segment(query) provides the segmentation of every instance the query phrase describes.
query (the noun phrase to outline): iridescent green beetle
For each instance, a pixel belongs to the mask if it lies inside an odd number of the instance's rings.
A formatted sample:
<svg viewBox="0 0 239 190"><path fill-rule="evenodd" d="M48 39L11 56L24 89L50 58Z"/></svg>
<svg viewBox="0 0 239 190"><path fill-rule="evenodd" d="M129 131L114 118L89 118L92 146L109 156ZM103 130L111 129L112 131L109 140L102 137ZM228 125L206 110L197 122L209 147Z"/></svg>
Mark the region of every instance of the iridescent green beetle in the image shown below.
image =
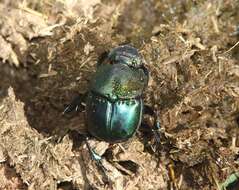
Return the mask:
<svg viewBox="0 0 239 190"><path fill-rule="evenodd" d="M155 125L151 128L155 135L157 141L159 141L159 135L158 131L159 127L159 123L155 113L149 106L144 106L142 96L143 93L148 84L148 80L149 76L147 68L144 65L144 61L137 49L129 45L123 45L115 48L107 54L107 56L100 60L95 74L94 74L90 83L88 92L84 95L78 97L65 109L64 114L82 106L82 102L84 102L86 106L86 119L87 129L90 134L98 139L112 143L115 143L125 141L134 135L136 131L141 124L143 113L153 115L155 119ZM93 159L98 160L100 159L89 146L88 142L87 145L92 155Z"/></svg>

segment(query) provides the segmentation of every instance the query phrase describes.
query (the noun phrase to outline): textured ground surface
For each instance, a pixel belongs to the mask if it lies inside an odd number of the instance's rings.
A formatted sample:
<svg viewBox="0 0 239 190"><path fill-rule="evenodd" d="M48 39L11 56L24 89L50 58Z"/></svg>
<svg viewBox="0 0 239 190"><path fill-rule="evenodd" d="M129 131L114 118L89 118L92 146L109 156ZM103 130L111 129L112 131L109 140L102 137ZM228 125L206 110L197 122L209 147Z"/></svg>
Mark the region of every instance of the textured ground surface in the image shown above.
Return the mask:
<svg viewBox="0 0 239 190"><path fill-rule="evenodd" d="M221 184L232 174L238 171L239 145L239 48L236 30L239 23L239 3L235 0L202 0L198 1L156 0L87 0L70 1L62 0L29 0L21 1L1 0L0 5L0 167L0 189L93 189L138 190L163 189L190 190L199 189L208 190L221 189ZM78 93L87 91L87 86L95 69L96 61L101 54L122 43L130 43L137 47L144 56L151 75L148 88L144 95L145 102L158 110L161 126L162 140L158 151L154 153L154 139L148 130L139 130L135 137L124 143L111 145L91 139L90 143L99 154L103 155L103 164L107 169L108 180L91 160L80 134L85 133L84 112L66 116L61 115L64 108ZM144 118L149 124L151 118Z"/></svg>

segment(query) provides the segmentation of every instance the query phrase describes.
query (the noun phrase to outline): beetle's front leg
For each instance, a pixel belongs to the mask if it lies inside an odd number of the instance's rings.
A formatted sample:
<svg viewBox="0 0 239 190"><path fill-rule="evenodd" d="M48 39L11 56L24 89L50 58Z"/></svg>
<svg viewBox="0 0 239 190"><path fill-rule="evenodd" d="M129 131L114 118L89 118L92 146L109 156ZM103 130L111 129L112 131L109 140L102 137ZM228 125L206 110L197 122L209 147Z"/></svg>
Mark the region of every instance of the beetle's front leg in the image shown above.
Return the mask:
<svg viewBox="0 0 239 190"><path fill-rule="evenodd" d="M157 145L157 147L160 143L160 135L159 131L160 127L160 123L158 117L156 113L150 106L146 105L144 105L144 114L146 114L152 116L154 118L154 122L153 126L150 126L151 130L153 133L154 134Z"/></svg>
<svg viewBox="0 0 239 190"><path fill-rule="evenodd" d="M80 110L80 109L85 107L84 103L86 98L86 94L79 94L78 96L74 98L72 102L64 109L63 114L69 113L75 110L76 111Z"/></svg>

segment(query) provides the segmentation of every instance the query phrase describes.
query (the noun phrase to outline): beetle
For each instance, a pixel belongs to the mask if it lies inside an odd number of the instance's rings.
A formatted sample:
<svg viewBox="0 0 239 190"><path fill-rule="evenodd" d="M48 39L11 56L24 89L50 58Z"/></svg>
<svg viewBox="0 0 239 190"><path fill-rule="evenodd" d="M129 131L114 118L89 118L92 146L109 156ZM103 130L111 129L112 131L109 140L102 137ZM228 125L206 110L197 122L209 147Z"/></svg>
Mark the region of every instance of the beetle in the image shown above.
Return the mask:
<svg viewBox="0 0 239 190"><path fill-rule="evenodd" d="M149 76L148 70L145 66L145 61L137 49L130 45L120 45L99 59L96 71L91 79L87 93L79 95L68 105L64 111L64 113L68 113L81 107L85 104L86 116L86 123L89 134L100 140L106 141L110 143L116 143L125 141L132 137L142 123L143 114L148 114L154 116L154 125L151 129L155 136L157 142L159 142L159 131L160 125L156 113L149 106L144 105L142 96L148 84ZM94 152L89 145L86 137L86 143L93 159L100 163L101 157Z"/></svg>

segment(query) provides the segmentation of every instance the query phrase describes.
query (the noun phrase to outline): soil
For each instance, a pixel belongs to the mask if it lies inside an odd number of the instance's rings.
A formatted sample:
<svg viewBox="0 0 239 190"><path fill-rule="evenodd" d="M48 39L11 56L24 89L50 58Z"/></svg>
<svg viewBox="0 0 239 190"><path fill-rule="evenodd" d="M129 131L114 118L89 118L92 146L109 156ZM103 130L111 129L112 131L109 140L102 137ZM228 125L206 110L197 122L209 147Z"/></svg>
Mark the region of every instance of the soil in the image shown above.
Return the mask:
<svg viewBox="0 0 239 190"><path fill-rule="evenodd" d="M174 0L87 0L70 1L56 0L27 0L21 1L1 0L0 5L0 168L0 189L91 189L140 190L160 189L192 190L237 189L237 182L239 158L239 83L239 11L239 2L235 0L204 0L194 1L184 0L180 1ZM157 147L153 134L146 128L142 128L129 141L112 145L90 137L90 144L103 159L102 163L107 170L107 177L91 159L83 139L83 134L87 134L84 118L84 111L63 115L64 108L79 94L87 91L89 82L96 69L96 63L101 55L120 44L130 44L136 47L144 57L150 76L149 85L144 94L144 102L156 110L161 124L161 143ZM144 121L150 125L152 118L144 117ZM236 175L234 180L229 176Z"/></svg>

